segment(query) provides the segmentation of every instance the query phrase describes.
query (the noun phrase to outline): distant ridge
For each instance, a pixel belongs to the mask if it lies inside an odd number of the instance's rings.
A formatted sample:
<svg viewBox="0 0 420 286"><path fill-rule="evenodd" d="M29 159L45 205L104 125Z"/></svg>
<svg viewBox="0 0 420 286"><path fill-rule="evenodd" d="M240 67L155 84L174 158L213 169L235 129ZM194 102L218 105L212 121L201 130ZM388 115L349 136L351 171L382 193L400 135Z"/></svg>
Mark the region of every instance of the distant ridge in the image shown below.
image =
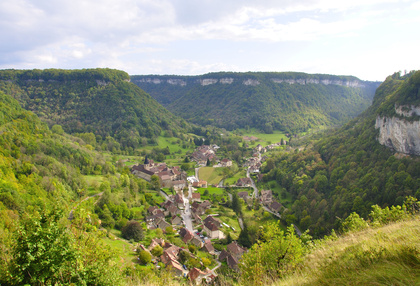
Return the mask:
<svg viewBox="0 0 420 286"><path fill-rule="evenodd" d="M371 103L375 90L381 83L364 81L352 76L338 76L319 74L311 74L292 72L279 73L269 72L255 72L244 73L220 72L197 76L155 75L131 75L131 81L147 92L172 112L194 123L205 125L214 125L228 129L255 127L269 133L275 130L290 132L304 131L314 127L335 125L343 122L355 116L367 108Z"/></svg>

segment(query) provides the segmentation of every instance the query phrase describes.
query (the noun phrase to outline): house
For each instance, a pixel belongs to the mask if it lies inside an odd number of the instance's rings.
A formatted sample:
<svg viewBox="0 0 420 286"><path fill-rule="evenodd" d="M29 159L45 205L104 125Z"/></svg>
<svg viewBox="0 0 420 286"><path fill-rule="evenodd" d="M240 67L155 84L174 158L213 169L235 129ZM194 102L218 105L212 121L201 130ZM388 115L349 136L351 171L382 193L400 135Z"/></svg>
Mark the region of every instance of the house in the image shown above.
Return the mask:
<svg viewBox="0 0 420 286"><path fill-rule="evenodd" d="M171 206L167 209L169 215L170 214L172 216L179 214L181 214L181 211L177 206L173 205Z"/></svg>
<svg viewBox="0 0 420 286"><path fill-rule="evenodd" d="M178 193L177 193L174 198L175 204L176 204L178 208L184 208L184 203L183 196Z"/></svg>
<svg viewBox="0 0 420 286"><path fill-rule="evenodd" d="M172 268L176 276L184 276L184 273L186 273L186 271L182 266L177 260L170 260L166 267L168 267Z"/></svg>
<svg viewBox="0 0 420 286"><path fill-rule="evenodd" d="M252 180L249 178L242 178L238 179L238 180L236 184L238 186L246 187L250 187L252 184Z"/></svg>
<svg viewBox="0 0 420 286"><path fill-rule="evenodd" d="M283 208L282 204L276 201L273 201L269 206L270 210L274 212L278 212L277 213L281 210L282 206Z"/></svg>
<svg viewBox="0 0 420 286"><path fill-rule="evenodd" d="M270 190L261 190L261 193L260 200L262 204L271 204L272 200L272 191Z"/></svg>
<svg viewBox="0 0 420 286"><path fill-rule="evenodd" d="M150 251L156 247L158 245L162 247L166 246L165 245L165 241L163 239L157 238L153 238L148 248L149 252Z"/></svg>
<svg viewBox="0 0 420 286"><path fill-rule="evenodd" d="M237 193L238 197L239 197L245 200L248 198L248 192L246 191L241 191L243 192L239 192Z"/></svg>
<svg viewBox="0 0 420 286"><path fill-rule="evenodd" d="M200 205L201 207L207 209L211 207L211 202L207 200L203 201Z"/></svg>
<svg viewBox="0 0 420 286"><path fill-rule="evenodd" d="M204 220L203 227L203 232L206 232L208 237L211 239L220 239L224 238L224 235L223 232L218 228L221 227L211 221L210 221L205 222Z"/></svg>
<svg viewBox="0 0 420 286"><path fill-rule="evenodd" d="M263 148L264 147L260 144L259 144L253 149L257 152L260 152Z"/></svg>
<svg viewBox="0 0 420 286"><path fill-rule="evenodd" d="M227 158L223 159L220 161L220 165L223 167L228 167L232 166L232 160L226 159Z"/></svg>
<svg viewBox="0 0 420 286"><path fill-rule="evenodd" d="M221 225L222 223L217 219L213 216L209 215L210 216L207 216L203 222L204 223L210 222L217 226L217 227L221 227Z"/></svg>
<svg viewBox="0 0 420 286"><path fill-rule="evenodd" d="M201 197L201 194L199 193L192 193L192 201L200 201Z"/></svg>
<svg viewBox="0 0 420 286"><path fill-rule="evenodd" d="M208 184L207 185L207 181L201 181L203 180L197 182L193 182L192 186L195 188L207 188Z"/></svg>
<svg viewBox="0 0 420 286"><path fill-rule="evenodd" d="M215 253L215 250L213 245L212 245L211 241L206 241L204 244L204 245L202 249L202 250L207 252L212 255L216 254Z"/></svg>
<svg viewBox="0 0 420 286"><path fill-rule="evenodd" d="M172 227L171 226L168 222L166 222L164 218L158 218L155 222L156 227L161 229L164 230L168 227Z"/></svg>
<svg viewBox="0 0 420 286"><path fill-rule="evenodd" d="M200 216L196 213L192 211L191 213L192 213L193 220L197 223L201 223L202 220Z"/></svg>
<svg viewBox="0 0 420 286"><path fill-rule="evenodd" d="M193 237L190 242L191 243L195 245L196 247L201 248L205 245L204 244L203 240L196 235L193 235Z"/></svg>
<svg viewBox="0 0 420 286"><path fill-rule="evenodd" d="M227 246L226 250L223 250L219 256L219 261L227 260L227 263L230 268L235 269L237 270L239 261L243 254L246 250L240 246L238 245L236 241L234 241Z"/></svg>
<svg viewBox="0 0 420 286"><path fill-rule="evenodd" d="M182 220L179 216L175 215L173 216L172 216L171 220L171 224L174 225L180 225L182 222Z"/></svg>
<svg viewBox="0 0 420 286"><path fill-rule="evenodd" d="M201 285L201 282L203 278L205 278L206 273L195 267L189 271L188 276L191 282L194 283L195 281L196 285Z"/></svg>
<svg viewBox="0 0 420 286"><path fill-rule="evenodd" d="M182 238L183 242L187 244L194 238L194 234L190 231L186 229L184 230L188 231L183 235L180 235L184 238Z"/></svg>
<svg viewBox="0 0 420 286"><path fill-rule="evenodd" d="M131 170L131 173L137 176L138 177L143 179L149 182L151 181L151 176L155 174L154 173L148 170L143 166L145 165L134 165Z"/></svg>
<svg viewBox="0 0 420 286"><path fill-rule="evenodd" d="M177 181L172 181L172 185L175 191L182 190L186 187L186 181L184 180L175 180Z"/></svg>

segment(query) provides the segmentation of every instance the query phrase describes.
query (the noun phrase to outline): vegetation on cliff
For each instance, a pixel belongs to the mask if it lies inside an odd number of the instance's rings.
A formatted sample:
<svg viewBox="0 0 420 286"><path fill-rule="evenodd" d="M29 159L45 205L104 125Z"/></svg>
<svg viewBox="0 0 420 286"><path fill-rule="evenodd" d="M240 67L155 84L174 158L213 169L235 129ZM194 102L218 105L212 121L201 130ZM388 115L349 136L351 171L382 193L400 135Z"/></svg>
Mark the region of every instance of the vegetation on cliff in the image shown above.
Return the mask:
<svg viewBox="0 0 420 286"><path fill-rule="evenodd" d="M221 127L231 130L241 128L258 128L270 134L275 130L295 133L318 127L340 124L360 113L370 105L377 83L364 82L352 77L297 73L213 73L205 75L188 77L176 76L132 76L131 80L155 98L172 112L194 123ZM347 83L356 83L360 86L343 86ZM206 80L213 80L212 84L202 84Z"/></svg>

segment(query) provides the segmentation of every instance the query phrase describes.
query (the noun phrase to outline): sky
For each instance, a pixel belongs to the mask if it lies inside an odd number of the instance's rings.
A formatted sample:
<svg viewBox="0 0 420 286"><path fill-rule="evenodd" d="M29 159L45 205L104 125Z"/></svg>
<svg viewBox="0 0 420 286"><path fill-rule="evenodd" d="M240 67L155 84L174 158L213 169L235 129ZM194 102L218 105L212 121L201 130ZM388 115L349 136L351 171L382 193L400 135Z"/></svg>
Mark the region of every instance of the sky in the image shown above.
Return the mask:
<svg viewBox="0 0 420 286"><path fill-rule="evenodd" d="M41 69L50 68L73 69L106 67L123 70L132 75L159 74L196 75L221 71L245 72L252 71L268 71L277 72L290 71L355 76L363 80L382 81L393 73L420 69L420 0L202 0L0 0L0 69Z"/></svg>

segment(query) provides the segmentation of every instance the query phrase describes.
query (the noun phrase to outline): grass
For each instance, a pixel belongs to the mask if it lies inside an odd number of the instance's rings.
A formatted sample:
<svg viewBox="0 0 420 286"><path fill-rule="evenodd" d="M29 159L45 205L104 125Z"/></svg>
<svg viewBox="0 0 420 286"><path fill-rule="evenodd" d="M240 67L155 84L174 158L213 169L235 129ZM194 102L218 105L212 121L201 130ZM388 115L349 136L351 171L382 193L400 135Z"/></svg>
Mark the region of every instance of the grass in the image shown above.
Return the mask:
<svg viewBox="0 0 420 286"><path fill-rule="evenodd" d="M369 228L360 232L354 232L338 239L321 242L313 251L306 256L303 267L294 275L277 282L273 285L420 285L420 221L418 216L413 220L395 223L378 228Z"/></svg>
<svg viewBox="0 0 420 286"><path fill-rule="evenodd" d="M247 177L246 176L246 170L242 169L243 170L240 170L232 177L225 179L224 184L225 185L235 185L238 180L238 179Z"/></svg>
<svg viewBox="0 0 420 286"><path fill-rule="evenodd" d="M202 180L207 181L208 184L215 184L217 185L223 178L222 174L220 172L219 168L207 167L203 167L199 169L199 179Z"/></svg>
<svg viewBox="0 0 420 286"><path fill-rule="evenodd" d="M116 256L114 257L115 261L121 268L122 269L127 266L133 265L137 262L137 257L134 251L133 250L133 245L132 245L126 241L118 239L116 239L116 235L110 234L110 237L106 237L102 240L108 245L116 252Z"/></svg>
<svg viewBox="0 0 420 286"><path fill-rule="evenodd" d="M224 189L222 188L213 187L210 187L206 188L197 188L197 190L196 192L200 193L202 196L206 189L207 191L208 189L209 195L215 194L218 195L223 195L224 193Z"/></svg>
<svg viewBox="0 0 420 286"><path fill-rule="evenodd" d="M280 132L281 131L276 131L272 134L261 133L261 132L255 129L246 130L244 129L240 129L239 131L241 134L241 136L249 136L249 137L253 136L258 138L259 139L253 142L255 142L255 146L259 144L260 144L264 147L273 143L281 142L281 138L288 141L289 140L284 133Z"/></svg>

